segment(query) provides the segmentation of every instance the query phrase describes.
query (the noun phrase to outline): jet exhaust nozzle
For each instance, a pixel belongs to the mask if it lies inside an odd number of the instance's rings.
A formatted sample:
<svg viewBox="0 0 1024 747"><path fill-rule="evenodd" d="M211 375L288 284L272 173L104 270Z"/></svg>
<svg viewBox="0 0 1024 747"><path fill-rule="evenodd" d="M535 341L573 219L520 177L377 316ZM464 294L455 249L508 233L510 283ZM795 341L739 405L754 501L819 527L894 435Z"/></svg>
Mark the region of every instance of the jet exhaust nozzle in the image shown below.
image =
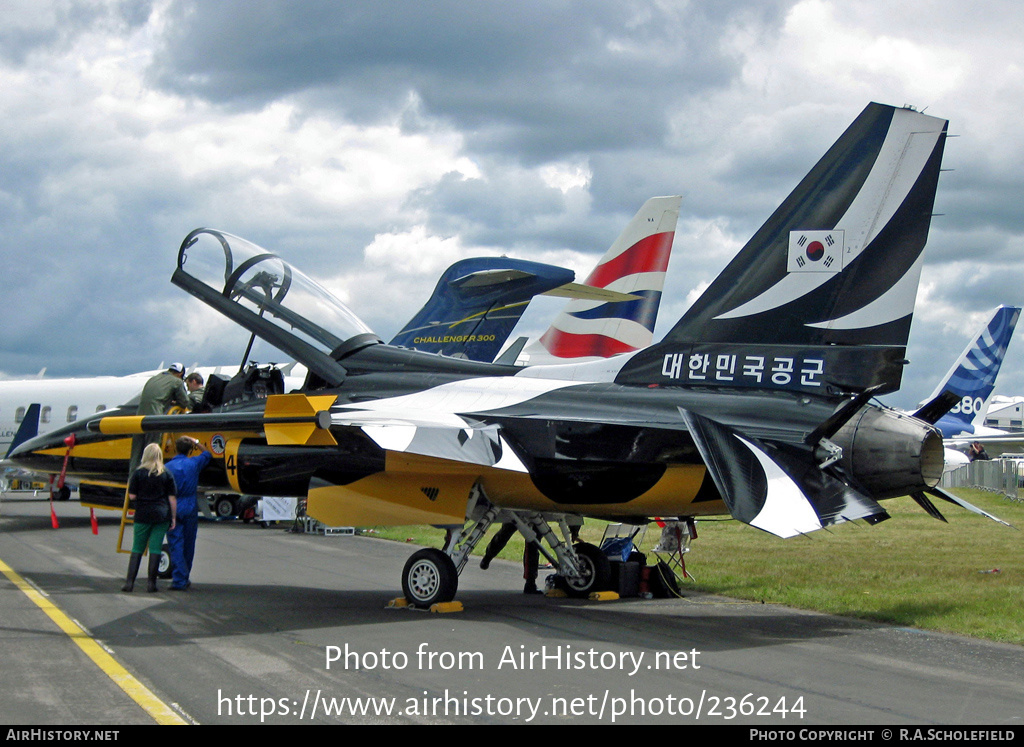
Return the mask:
<svg viewBox="0 0 1024 747"><path fill-rule="evenodd" d="M889 409L865 407L830 439L844 450L840 463L844 470L877 499L894 497L937 486L941 478L944 460L942 435L936 428L921 420Z"/></svg>

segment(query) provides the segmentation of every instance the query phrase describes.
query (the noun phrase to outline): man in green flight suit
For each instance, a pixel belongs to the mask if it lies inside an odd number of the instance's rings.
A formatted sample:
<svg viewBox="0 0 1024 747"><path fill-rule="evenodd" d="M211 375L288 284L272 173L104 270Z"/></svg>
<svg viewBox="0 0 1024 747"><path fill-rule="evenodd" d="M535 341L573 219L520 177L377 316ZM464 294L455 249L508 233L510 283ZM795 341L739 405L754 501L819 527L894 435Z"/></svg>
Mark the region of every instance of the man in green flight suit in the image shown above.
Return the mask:
<svg viewBox="0 0 1024 747"><path fill-rule="evenodd" d="M172 405L177 405L184 409L190 409L190 403L183 383L184 367L181 363L176 362L171 364L167 370L149 379L142 389L137 413L139 416L164 415ZM138 465L145 446L150 443L158 443L163 435L159 433L145 433L133 437L129 475L133 474Z"/></svg>

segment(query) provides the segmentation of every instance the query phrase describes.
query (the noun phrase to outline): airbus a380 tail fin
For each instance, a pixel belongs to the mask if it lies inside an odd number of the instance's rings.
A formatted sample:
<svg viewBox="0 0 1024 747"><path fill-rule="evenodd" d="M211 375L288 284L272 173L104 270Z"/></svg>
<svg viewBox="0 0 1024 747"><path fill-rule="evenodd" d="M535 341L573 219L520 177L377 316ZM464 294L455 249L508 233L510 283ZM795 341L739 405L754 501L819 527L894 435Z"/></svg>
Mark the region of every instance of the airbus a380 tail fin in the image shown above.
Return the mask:
<svg viewBox="0 0 1024 747"><path fill-rule="evenodd" d="M518 357L517 363L530 365L572 362L584 359L602 358L641 349L651 344L678 219L680 196L652 197L643 205L586 279L584 285L637 296L630 301L571 300L540 338L529 343Z"/></svg>
<svg viewBox="0 0 1024 747"><path fill-rule="evenodd" d="M945 392L951 392L959 397L959 401L950 411L935 422L945 438L974 433L977 426L982 424L1006 350L1021 312L1021 307L1003 305L994 310L991 317L963 352L929 398L929 402L933 401Z"/></svg>
<svg viewBox="0 0 1024 747"><path fill-rule="evenodd" d="M870 103L660 343L633 357L616 378L622 383L791 389L835 396L875 388L879 395L899 387L945 139L947 122L912 110Z"/></svg>

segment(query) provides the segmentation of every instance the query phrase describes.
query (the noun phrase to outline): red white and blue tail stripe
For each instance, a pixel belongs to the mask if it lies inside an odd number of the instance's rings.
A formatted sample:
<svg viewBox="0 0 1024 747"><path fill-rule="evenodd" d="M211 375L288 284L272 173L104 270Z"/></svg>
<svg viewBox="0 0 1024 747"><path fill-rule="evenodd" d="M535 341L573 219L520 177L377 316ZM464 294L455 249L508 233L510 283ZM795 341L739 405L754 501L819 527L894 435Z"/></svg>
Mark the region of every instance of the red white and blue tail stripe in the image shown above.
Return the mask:
<svg viewBox="0 0 1024 747"><path fill-rule="evenodd" d="M585 281L585 285L612 290L637 296L634 300L618 302L571 300L543 335L526 346L519 360L531 365L610 356L639 350L651 344L673 242L681 196L651 198L644 204Z"/></svg>

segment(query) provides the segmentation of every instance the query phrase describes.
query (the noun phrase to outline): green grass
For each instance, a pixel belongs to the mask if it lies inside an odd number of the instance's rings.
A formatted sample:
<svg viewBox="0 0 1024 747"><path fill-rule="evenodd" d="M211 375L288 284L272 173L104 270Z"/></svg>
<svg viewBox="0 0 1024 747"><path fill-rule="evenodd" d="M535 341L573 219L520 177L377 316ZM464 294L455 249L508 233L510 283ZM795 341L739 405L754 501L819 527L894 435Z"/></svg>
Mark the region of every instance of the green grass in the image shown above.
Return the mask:
<svg viewBox="0 0 1024 747"><path fill-rule="evenodd" d="M703 522L698 525L699 536L687 564L697 577L699 589L715 593L920 628L931 629L1020 644L1024 643L1024 626L1020 611L1024 596L1024 534L938 500L949 525L930 518L908 497L885 502L892 519L870 528L858 522L783 541L736 522ZM1024 527L1024 505L981 491L958 491L965 499L1018 527Z"/></svg>
<svg viewBox="0 0 1024 747"><path fill-rule="evenodd" d="M699 521L698 536L686 558L687 569L698 579L691 587L701 591L913 627L947 632L1024 645L1024 621L1020 610L1024 601L1024 534L939 500L934 501L949 521L948 525L926 515L909 497L884 502L893 518L871 528L858 521L785 541L734 521ZM1024 505L984 491L957 490L961 497L1024 530ZM425 526L379 529L375 535L439 548L445 533ZM605 523L588 521L581 537L586 541L599 542ZM522 538L517 534L499 557L514 560L521 558ZM657 541L657 527L649 528L645 548ZM482 554L486 540L478 545L476 554Z"/></svg>

